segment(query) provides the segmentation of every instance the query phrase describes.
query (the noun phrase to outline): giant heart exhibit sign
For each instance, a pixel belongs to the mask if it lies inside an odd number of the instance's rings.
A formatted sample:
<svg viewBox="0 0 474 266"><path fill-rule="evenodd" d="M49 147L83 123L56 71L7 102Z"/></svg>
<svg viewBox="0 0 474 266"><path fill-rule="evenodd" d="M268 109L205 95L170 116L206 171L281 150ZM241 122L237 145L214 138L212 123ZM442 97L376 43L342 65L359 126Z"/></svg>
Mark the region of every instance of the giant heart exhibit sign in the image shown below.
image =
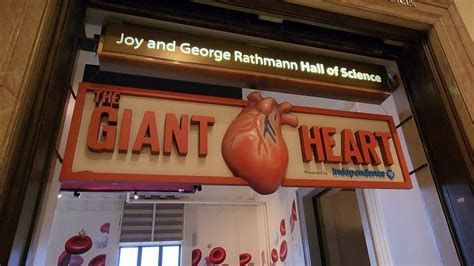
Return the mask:
<svg viewBox="0 0 474 266"><path fill-rule="evenodd" d="M223 185L248 185L261 194L271 194L281 186L356 187L365 188L411 188L411 183L395 126L390 116L359 113L293 106L289 103L278 103L271 97L264 98L257 92L250 94L247 101L214 97L200 96L86 83L80 83L60 179L73 185L83 182L154 182Z"/></svg>

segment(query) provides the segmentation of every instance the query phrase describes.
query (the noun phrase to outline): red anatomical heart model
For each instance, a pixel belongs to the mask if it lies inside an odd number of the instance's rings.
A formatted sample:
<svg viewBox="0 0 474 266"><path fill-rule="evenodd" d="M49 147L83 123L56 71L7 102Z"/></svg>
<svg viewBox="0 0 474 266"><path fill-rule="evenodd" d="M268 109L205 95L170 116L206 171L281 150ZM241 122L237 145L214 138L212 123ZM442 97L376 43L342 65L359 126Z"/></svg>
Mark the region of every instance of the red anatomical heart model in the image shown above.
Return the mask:
<svg viewBox="0 0 474 266"><path fill-rule="evenodd" d="M259 92L254 92L247 96L249 101L248 105L244 108L229 126L224 136L222 144L222 154L227 164L235 176L241 177L248 182L250 186L257 192L261 194L270 194L276 191L279 187L284 179L288 163L288 150L282 135L281 128L282 125L289 125L295 128L298 123L296 115L290 114L292 106L286 102L277 105L276 100L270 97L263 99Z"/></svg>

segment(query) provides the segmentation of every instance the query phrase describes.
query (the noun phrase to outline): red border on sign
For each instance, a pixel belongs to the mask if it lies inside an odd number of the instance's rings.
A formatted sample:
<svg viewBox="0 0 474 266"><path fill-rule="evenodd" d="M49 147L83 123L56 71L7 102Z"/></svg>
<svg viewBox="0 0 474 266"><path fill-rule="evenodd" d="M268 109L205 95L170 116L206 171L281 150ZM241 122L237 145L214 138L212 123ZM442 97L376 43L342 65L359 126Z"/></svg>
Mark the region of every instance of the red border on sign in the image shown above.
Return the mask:
<svg viewBox="0 0 474 266"><path fill-rule="evenodd" d="M247 101L242 100L168 92L147 90L143 89L90 83L80 83L77 96L68 137L65 155L60 175L60 182L136 182L171 183L199 184L200 185L247 185L247 182L238 177L197 176L181 175L162 175L119 173L97 173L85 171L77 172L72 172L72 167L85 100L86 92L97 89L117 92L124 94L154 98L159 98L183 101L243 107L247 105ZM334 110L298 106L294 106L292 110L294 112L313 114L386 121L389 125L396 152L403 176L404 182L352 181L343 181L296 179L284 179L282 186L355 188L367 188L408 189L412 187L405 159L401 147L398 134L395 125L391 116L383 115Z"/></svg>

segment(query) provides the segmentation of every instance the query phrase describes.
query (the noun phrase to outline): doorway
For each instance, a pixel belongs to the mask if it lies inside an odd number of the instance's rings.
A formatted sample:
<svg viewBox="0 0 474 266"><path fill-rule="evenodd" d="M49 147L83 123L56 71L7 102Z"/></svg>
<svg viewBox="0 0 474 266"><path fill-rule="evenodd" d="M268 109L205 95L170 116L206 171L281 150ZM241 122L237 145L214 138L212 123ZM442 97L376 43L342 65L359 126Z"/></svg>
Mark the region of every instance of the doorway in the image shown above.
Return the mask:
<svg viewBox="0 0 474 266"><path fill-rule="evenodd" d="M314 196L312 201L318 230L318 237L321 259L323 265L339 266L340 265L370 265L370 261L367 244L365 238L363 226L355 189L334 189L332 190L324 190Z"/></svg>

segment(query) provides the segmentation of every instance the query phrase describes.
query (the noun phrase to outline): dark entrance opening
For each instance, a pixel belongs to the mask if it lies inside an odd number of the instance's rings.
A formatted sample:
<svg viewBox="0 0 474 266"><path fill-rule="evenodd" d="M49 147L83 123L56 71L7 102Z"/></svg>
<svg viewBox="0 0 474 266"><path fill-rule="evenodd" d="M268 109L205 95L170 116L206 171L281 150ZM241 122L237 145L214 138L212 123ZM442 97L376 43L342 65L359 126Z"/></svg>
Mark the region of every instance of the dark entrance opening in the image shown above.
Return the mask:
<svg viewBox="0 0 474 266"><path fill-rule="evenodd" d="M318 236L320 252L322 260L322 265L369 265L370 261L361 218L355 190L350 189L335 191L325 190L313 197L313 205L318 231Z"/></svg>

